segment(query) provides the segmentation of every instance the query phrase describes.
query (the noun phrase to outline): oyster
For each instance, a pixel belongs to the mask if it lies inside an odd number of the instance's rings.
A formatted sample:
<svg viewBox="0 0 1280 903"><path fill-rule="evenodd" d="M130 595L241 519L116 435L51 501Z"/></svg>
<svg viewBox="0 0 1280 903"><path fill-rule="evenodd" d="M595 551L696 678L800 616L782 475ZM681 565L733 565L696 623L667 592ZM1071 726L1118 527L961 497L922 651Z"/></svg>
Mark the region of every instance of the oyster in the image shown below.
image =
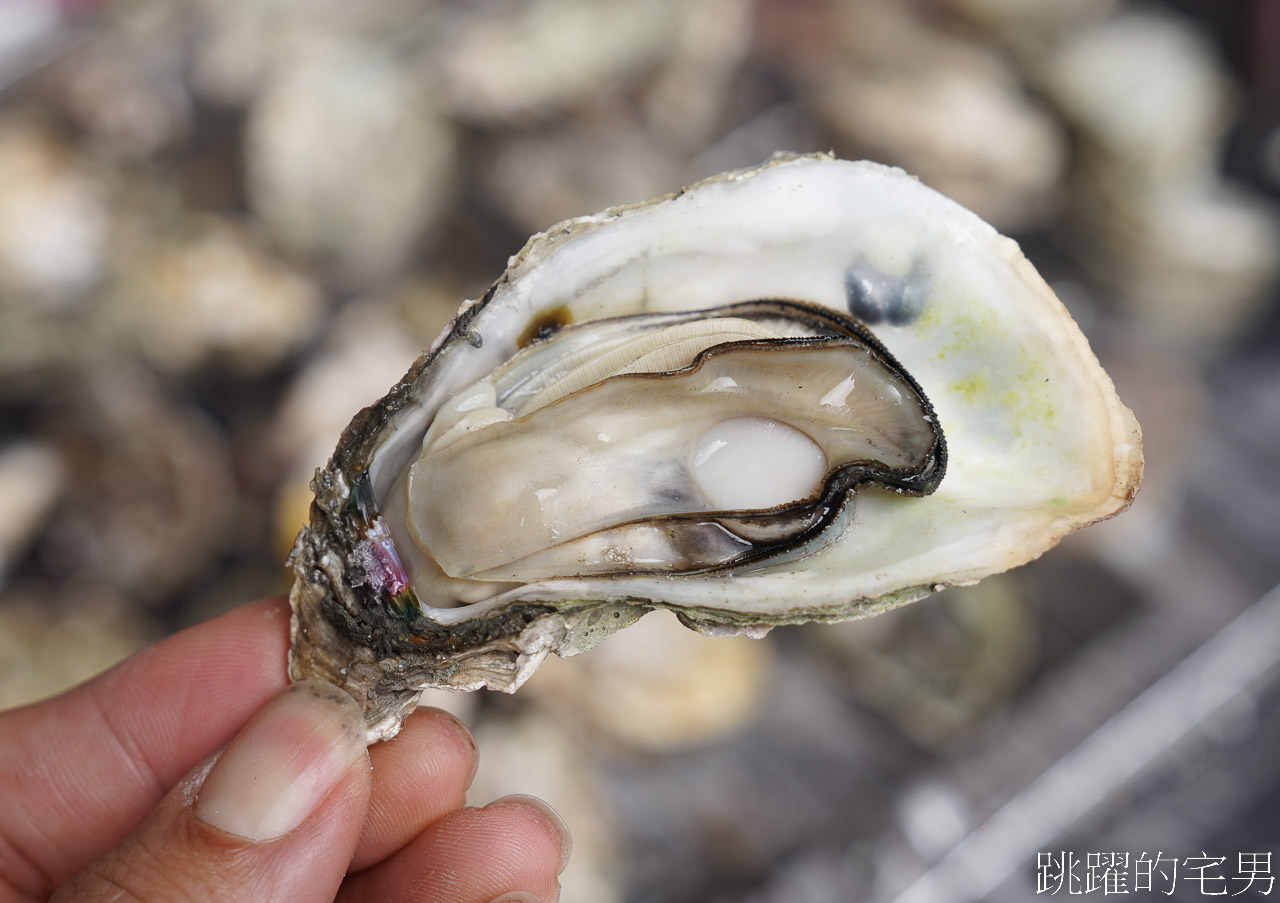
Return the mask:
<svg viewBox="0 0 1280 903"><path fill-rule="evenodd" d="M424 687L516 689L549 653L581 652L655 607L672 609L687 626L709 633L761 633L775 625L866 616L1031 561L1072 530L1127 507L1142 477L1140 430L1068 314L1011 240L899 170L817 156L780 155L757 168L718 175L671 197L565 222L532 239L483 298L464 304L451 326L386 397L357 415L316 480L311 519L294 544L292 676L321 676L347 688L365 708L371 740L392 736Z"/></svg>

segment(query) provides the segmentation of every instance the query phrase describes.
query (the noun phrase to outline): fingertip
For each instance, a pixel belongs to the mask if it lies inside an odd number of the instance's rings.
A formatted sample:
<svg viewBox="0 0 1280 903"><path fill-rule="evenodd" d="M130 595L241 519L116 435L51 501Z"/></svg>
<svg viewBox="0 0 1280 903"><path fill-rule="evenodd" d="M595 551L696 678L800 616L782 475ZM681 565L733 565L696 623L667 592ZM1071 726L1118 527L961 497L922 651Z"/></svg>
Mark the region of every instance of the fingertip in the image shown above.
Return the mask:
<svg viewBox="0 0 1280 903"><path fill-rule="evenodd" d="M416 711L406 723L406 728L413 727L425 733L429 727L439 738L440 743L447 744L458 761L465 761L467 770L463 784L463 790L469 789L477 774L479 763L479 751L477 743L469 728L458 718L446 710L434 707L428 707Z"/></svg>
<svg viewBox="0 0 1280 903"><path fill-rule="evenodd" d="M474 778L478 764L477 747L469 729L455 717L440 709L424 707L407 719L401 732L392 740L374 745L369 750L373 773L373 791L368 818L353 863L354 868L363 869L392 855L441 817L465 806L467 790Z"/></svg>
<svg viewBox="0 0 1280 903"><path fill-rule="evenodd" d="M232 741L209 773L193 808L193 815L207 824L256 843L268 841L292 832L317 809L357 762L366 757L363 715L354 700L338 687L321 680L307 680L292 684L266 705Z"/></svg>
<svg viewBox="0 0 1280 903"><path fill-rule="evenodd" d="M563 819L552 806L540 798L524 794L514 794L493 801L485 809L506 808L524 809L532 813L542 825L542 829L549 838L557 855L557 875L562 874L567 867L572 854L573 844L571 832Z"/></svg>
<svg viewBox="0 0 1280 903"><path fill-rule="evenodd" d="M558 870L562 869L568 854L567 832L558 816L543 801L523 796L506 797L481 808L463 808L446 814L383 863L352 876L346 899L452 899L472 901L490 901L515 892L530 893L549 903L559 898Z"/></svg>

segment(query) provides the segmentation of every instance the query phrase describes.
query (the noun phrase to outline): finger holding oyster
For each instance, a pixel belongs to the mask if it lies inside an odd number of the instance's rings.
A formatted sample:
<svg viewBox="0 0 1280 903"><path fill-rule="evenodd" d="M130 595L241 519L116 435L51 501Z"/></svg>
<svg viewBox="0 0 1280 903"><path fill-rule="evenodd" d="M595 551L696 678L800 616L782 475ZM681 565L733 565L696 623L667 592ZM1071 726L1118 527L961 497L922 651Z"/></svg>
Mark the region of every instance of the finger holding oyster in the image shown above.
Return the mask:
<svg viewBox="0 0 1280 903"><path fill-rule="evenodd" d="M531 239L484 298L463 305L451 327L384 399L357 415L317 480L311 520L294 547L292 675L331 679L362 702L373 740L392 736L424 687L516 689L550 653L584 651L653 608L667 608L702 632L761 634L774 625L866 616L1030 561L1071 531L1126 508L1141 482L1141 433L1069 315L1014 244L967 211L896 169L817 156L779 155L758 168L719 175L666 198L565 222Z"/></svg>

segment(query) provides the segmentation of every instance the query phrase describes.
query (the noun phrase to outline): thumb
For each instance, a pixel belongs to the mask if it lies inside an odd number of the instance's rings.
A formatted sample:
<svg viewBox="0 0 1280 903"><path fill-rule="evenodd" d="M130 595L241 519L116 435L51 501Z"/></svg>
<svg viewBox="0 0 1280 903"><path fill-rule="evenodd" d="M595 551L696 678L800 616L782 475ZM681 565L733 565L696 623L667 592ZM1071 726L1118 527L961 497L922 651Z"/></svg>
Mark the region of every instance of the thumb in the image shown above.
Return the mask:
<svg viewBox="0 0 1280 903"><path fill-rule="evenodd" d="M304 681L289 686L258 712L223 751L179 783L127 839L82 871L52 898L59 903L126 899L150 903L156 901L333 900L360 834L370 794L370 774L361 712L355 702L337 687L322 681Z"/></svg>

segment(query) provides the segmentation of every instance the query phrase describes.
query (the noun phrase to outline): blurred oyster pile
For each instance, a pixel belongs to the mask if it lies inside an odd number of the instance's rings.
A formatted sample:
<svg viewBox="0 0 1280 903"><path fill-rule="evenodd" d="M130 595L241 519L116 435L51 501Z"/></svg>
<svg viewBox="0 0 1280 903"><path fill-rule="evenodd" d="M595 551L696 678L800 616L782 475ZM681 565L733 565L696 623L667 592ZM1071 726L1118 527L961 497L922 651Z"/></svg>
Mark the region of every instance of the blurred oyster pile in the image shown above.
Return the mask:
<svg viewBox="0 0 1280 903"><path fill-rule="evenodd" d="M1083 649L1096 658L1135 616L1160 624L1144 654L1111 659L1104 695L1138 691L1280 577L1280 483L1264 466L1280 443L1274 388L1280 381L1274 285L1280 235L1267 195L1280 187L1280 87L1265 80L1266 3L1233 19L1211 0L1132 6L1112 0L378 0L123 0L113 3L14 0L0 5L0 705L50 694L175 628L289 585L282 559L306 515L309 480L356 409L384 394L444 326L460 299L478 295L530 233L566 217L642 199L786 148L898 164L1014 236L1081 322L1147 432L1148 483L1132 514L1015 576L860 624L779 631L766 643L701 638L656 615L565 668L547 667L518 698L447 697L477 729L486 759L474 796L535 791L559 806L580 838L564 901L829 900L856 883L870 900L929 858L1017 779L1001 736L1042 698L1099 685L1065 683ZM930 770L964 760L1005 782L969 780L965 799L918 788ZM1079 728L1039 740L1049 760L1112 710L1078 711ZM1226 178L1224 158L1253 182Z"/></svg>

